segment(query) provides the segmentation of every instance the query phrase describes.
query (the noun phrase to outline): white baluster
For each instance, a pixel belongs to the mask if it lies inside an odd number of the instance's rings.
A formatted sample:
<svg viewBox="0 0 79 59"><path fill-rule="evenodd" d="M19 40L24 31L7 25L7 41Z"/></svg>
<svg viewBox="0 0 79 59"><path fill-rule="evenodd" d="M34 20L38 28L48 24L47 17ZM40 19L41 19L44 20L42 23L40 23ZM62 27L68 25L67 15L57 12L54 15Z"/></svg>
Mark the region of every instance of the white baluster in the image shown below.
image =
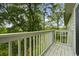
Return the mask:
<svg viewBox="0 0 79 59"><path fill-rule="evenodd" d="M29 39L30 51L30 57L31 55L31 46L32 48L31 43L31 36Z"/></svg>
<svg viewBox="0 0 79 59"><path fill-rule="evenodd" d="M12 41L8 42L8 55L11 56L12 54L12 42L10 42Z"/></svg>
<svg viewBox="0 0 79 59"><path fill-rule="evenodd" d="M44 43L42 43L43 47L43 50L41 51L44 51ZM43 33L43 37L42 41L44 42L44 35Z"/></svg>
<svg viewBox="0 0 79 59"><path fill-rule="evenodd" d="M60 44L61 42L61 30L60 32Z"/></svg>
<svg viewBox="0 0 79 59"><path fill-rule="evenodd" d="M41 54L42 52L42 33L41 36L41 43L40 41L41 45Z"/></svg>
<svg viewBox="0 0 79 59"><path fill-rule="evenodd" d="M36 57L37 55L37 41L38 39L36 35L36 37Z"/></svg>
<svg viewBox="0 0 79 59"><path fill-rule="evenodd" d="M21 42L22 41L18 40L18 56L22 55L21 54Z"/></svg>
<svg viewBox="0 0 79 59"><path fill-rule="evenodd" d="M35 36L33 36L33 56L35 56Z"/></svg>
<svg viewBox="0 0 79 59"><path fill-rule="evenodd" d="M39 57L41 53L40 52L40 34L39 37Z"/></svg>
<svg viewBox="0 0 79 59"><path fill-rule="evenodd" d="M66 40L67 40L66 37L66 31L65 34L65 42L67 45Z"/></svg>
<svg viewBox="0 0 79 59"><path fill-rule="evenodd" d="M24 56L26 56L27 47L27 43L25 42L27 42L25 37L24 40Z"/></svg>
<svg viewBox="0 0 79 59"><path fill-rule="evenodd" d="M56 42L56 30L55 32L55 44Z"/></svg>

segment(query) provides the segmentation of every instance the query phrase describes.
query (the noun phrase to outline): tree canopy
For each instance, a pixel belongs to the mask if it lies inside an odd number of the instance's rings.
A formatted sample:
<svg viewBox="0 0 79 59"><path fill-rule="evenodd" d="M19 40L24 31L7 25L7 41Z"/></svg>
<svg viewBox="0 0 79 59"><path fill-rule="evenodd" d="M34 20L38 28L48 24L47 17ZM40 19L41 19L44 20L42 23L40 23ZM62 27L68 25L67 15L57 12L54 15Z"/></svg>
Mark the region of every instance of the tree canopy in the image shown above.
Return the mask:
<svg viewBox="0 0 79 59"><path fill-rule="evenodd" d="M19 4L15 3L10 3L12 4L3 3L5 4L1 3L0 6L0 34L6 33L21 32L25 32L29 31L27 32L34 31L46 30L44 29L48 30L46 29L51 27L50 26L54 29L54 25L53 27L54 23L53 23L54 21L56 25L57 23L56 29L60 28L59 27L59 24L61 20L62 16L63 18L63 12L64 14L63 10L64 10L61 6L61 4L55 3L57 4L45 3L22 3L24 4L20 3ZM8 54L7 50L8 52L8 47L7 49L8 44L7 43L3 43L1 44L0 45L0 53L1 51L0 55L6 55ZM12 51L13 49L12 55L17 55L18 53L17 54L18 41L11 41L12 43ZM21 52L23 56L24 53L24 45L23 47L24 43L24 40L22 40L21 43L22 50ZM27 42L27 52L29 55L29 38L26 39L28 39ZM47 22L49 26L47 27L46 28L46 24ZM31 37L32 38L31 40L31 44L33 41L33 37ZM30 47L33 48L33 45ZM47 18L51 17L50 18L50 19ZM47 20L47 21L45 20L46 18ZM36 38L35 41L36 43ZM49 9L51 10L48 10Z"/></svg>
<svg viewBox="0 0 79 59"><path fill-rule="evenodd" d="M39 8L40 4L33 4L27 3L29 4L7 4L5 8L5 5L0 6L2 7L2 10L4 7L4 10L1 11L4 11L0 13L0 26L3 27L1 26L6 26L6 24L10 24L8 25L12 24L12 27L10 28L8 28L8 32L13 32L26 31L33 31L42 30L42 28L41 24L40 24L42 20L41 19L42 12L41 11ZM26 7L25 8L25 6L26 6Z"/></svg>
<svg viewBox="0 0 79 59"><path fill-rule="evenodd" d="M64 21L60 19L63 18L64 13L64 9L61 4L57 3L56 4L44 3L46 4L40 3L31 3L33 4L29 3L27 3L21 4L23 3L17 4L2 4L4 3L0 4L0 30L5 33L10 32L18 32L31 31L35 31L44 30L45 28L45 23L46 23L45 19L46 17L51 19L50 21L48 18L48 22L50 25L50 26L54 27L52 26L53 22L52 24L53 20L57 25L57 28L59 28L59 23ZM49 9L50 9L50 11L46 11ZM50 16L49 14L50 12Z"/></svg>

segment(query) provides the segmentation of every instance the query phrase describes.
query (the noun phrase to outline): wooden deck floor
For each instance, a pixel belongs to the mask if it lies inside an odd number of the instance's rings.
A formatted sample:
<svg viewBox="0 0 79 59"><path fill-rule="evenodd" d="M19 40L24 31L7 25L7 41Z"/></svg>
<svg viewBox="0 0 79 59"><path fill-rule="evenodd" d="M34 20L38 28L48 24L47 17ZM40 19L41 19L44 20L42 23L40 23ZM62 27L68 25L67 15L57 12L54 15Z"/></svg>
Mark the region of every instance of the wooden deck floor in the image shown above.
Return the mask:
<svg viewBox="0 0 79 59"><path fill-rule="evenodd" d="M72 48L72 47L69 46L65 44L61 43L56 43L52 45L49 49L44 55L47 56L75 56L75 54Z"/></svg>

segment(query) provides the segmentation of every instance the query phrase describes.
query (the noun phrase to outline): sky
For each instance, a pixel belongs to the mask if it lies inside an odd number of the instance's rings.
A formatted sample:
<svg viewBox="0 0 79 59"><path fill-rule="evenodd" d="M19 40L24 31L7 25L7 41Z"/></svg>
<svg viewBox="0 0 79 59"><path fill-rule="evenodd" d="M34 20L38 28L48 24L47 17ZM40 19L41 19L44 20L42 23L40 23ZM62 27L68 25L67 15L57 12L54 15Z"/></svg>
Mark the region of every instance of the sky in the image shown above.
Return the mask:
<svg viewBox="0 0 79 59"><path fill-rule="evenodd" d="M51 15L51 11L48 7L47 10L46 10L49 16ZM61 18L61 20L63 21L62 25L60 21L60 27L64 26L64 18ZM47 14L45 17L45 18L46 23L49 19L47 18ZM64 8L64 4L62 3L61 2L61 7ZM56 22L55 24L54 22L54 26L57 26ZM57 10L58 12L60 11L58 10ZM50 4L49 6L51 7Z"/></svg>

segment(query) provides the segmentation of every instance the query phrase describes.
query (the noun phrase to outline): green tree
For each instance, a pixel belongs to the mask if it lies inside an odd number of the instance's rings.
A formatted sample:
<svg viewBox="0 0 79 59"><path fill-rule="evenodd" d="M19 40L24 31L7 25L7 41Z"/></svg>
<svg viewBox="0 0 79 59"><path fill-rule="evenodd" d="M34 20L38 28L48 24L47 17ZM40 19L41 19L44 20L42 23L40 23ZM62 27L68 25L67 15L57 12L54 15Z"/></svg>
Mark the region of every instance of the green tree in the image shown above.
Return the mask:
<svg viewBox="0 0 79 59"><path fill-rule="evenodd" d="M7 28L7 32L19 32L32 31L42 30L41 23L41 12L39 8L40 6L40 4L33 4L27 3L29 4L6 4L6 8L5 5L5 4L1 6L3 8L1 9L5 9L1 11L4 11L0 13L0 17L1 23L0 21L1 27L3 23L5 27L7 25L5 24L10 24L8 25L12 24L13 25L9 28L6 27ZM17 55L16 51L17 49L17 42L13 42L14 44L12 45L16 47L13 47L13 48L15 52L13 52L13 55ZM2 31L2 34L4 32L5 34L5 31ZM27 47L29 50L29 45ZM2 44L0 47L1 48L2 48ZM28 41L27 44L29 41L28 39ZM23 43L22 44L23 46ZM22 50L23 52L23 49Z"/></svg>
<svg viewBox="0 0 79 59"><path fill-rule="evenodd" d="M57 29L59 29L59 22L60 22L62 17L65 17L63 16L64 14L64 9L61 4L58 3L54 4L53 5L51 11L52 9L52 19L55 20L56 20L57 25Z"/></svg>
<svg viewBox="0 0 79 59"><path fill-rule="evenodd" d="M54 4L48 4L52 6L50 7L51 6L47 7L51 10L51 15L48 15L48 17L50 20L49 19L48 23L52 23L55 22L56 25L57 23L56 29L59 29L60 23L60 21L62 25L64 20L62 20L62 17L64 19L64 6L63 8L64 5L57 3ZM53 25L54 25L55 24L53 24ZM53 27L53 26L52 25L52 27Z"/></svg>
<svg viewBox="0 0 79 59"><path fill-rule="evenodd" d="M14 25L10 28L14 30L11 30L10 32L12 31L12 32L18 32L18 31L36 31L36 30L41 30L42 28L40 23L41 23L41 16L40 15L41 15L41 12L39 8L40 4L30 4L29 2L28 4L7 4L7 6L6 7L4 7L6 9L2 13L0 13L0 19L2 24L3 23L4 24L6 21L5 20L7 20L7 23L12 23ZM24 8L23 6L28 6ZM2 22L3 19L3 22ZM9 5L9 6L8 6ZM6 11L5 11L6 10Z"/></svg>

